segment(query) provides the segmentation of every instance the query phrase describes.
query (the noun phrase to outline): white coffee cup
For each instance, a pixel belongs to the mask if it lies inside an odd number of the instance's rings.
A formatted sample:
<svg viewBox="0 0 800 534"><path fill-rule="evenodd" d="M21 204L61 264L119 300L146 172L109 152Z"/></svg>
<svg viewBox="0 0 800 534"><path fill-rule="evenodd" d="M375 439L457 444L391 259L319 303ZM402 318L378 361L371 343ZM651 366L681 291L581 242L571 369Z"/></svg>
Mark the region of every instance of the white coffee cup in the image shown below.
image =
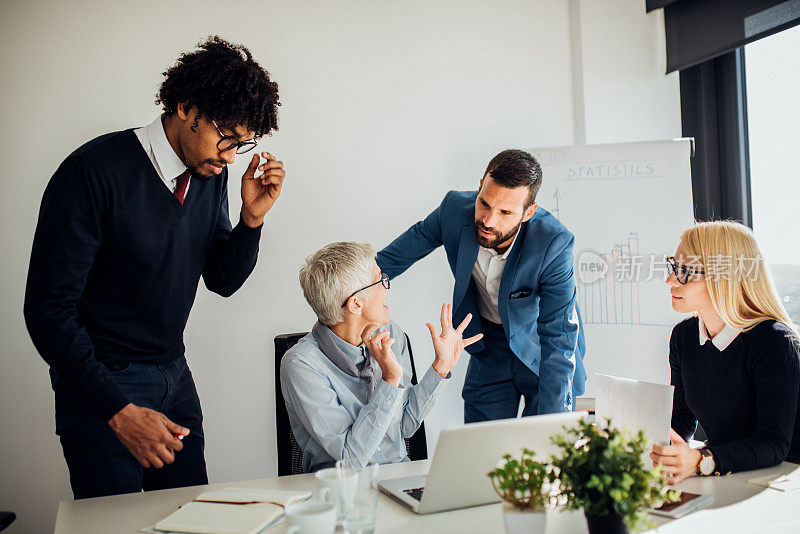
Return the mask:
<svg viewBox="0 0 800 534"><path fill-rule="evenodd" d="M285 513L285 517L287 525L286 534L333 534L335 530L337 522L337 509L334 504L317 501L306 501L287 506Z"/></svg>
<svg viewBox="0 0 800 534"><path fill-rule="evenodd" d="M338 470L334 467L320 470L315 473L317 481L317 491L315 498L320 501L332 504L337 508L337 518L340 523L343 518L344 510L348 508L352 503L357 486L358 478L358 473L354 471L344 470Z"/></svg>

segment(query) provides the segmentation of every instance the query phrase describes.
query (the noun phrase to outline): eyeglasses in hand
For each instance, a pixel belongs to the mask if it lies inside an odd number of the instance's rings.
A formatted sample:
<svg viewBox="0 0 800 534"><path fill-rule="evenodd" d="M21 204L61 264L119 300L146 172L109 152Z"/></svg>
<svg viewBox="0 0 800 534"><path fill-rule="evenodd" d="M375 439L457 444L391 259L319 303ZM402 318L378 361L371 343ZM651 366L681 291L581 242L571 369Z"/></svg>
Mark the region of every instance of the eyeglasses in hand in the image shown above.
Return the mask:
<svg viewBox="0 0 800 534"><path fill-rule="evenodd" d="M211 122L217 130L221 138L217 143L217 149L221 152L225 152L235 148L237 154L242 154L250 151L256 147L257 143L253 140L241 142L236 137L223 134L215 121L211 120Z"/></svg>

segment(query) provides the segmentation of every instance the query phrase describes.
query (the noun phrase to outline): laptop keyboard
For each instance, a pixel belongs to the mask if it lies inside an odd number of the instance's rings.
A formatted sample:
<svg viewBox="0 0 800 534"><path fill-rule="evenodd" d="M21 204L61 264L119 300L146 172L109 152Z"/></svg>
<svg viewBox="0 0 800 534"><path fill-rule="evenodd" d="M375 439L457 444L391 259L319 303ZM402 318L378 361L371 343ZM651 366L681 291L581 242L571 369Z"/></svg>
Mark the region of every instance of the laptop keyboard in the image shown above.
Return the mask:
<svg viewBox="0 0 800 534"><path fill-rule="evenodd" d="M419 488L407 489L403 490L404 493L417 500L420 501L424 490L424 486Z"/></svg>

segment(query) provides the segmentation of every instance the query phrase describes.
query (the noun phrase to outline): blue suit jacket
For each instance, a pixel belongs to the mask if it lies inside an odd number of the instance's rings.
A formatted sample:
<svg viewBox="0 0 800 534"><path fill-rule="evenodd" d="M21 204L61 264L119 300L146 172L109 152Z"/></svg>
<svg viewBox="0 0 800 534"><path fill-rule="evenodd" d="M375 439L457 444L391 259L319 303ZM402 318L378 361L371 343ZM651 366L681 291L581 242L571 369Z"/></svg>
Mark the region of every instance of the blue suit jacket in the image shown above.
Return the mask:
<svg viewBox="0 0 800 534"><path fill-rule="evenodd" d="M550 213L539 206L530 220L524 223L506 262L501 281L498 300L500 317L512 351L529 368L539 376L539 414L572 410L573 396L583 394L586 376L582 361L585 351L585 341L576 303L576 291L573 276L573 234ZM439 206L425 219L417 223L377 254L377 262L382 271L393 278L438 247L443 245L455 280L453 297L454 323L458 325L469 312L474 316L463 336L468 337L482 331L476 286L472 280L472 270L477 258L478 248L474 233L474 207L478 191L450 191ZM479 354L484 347L482 340L466 348L472 354Z"/></svg>

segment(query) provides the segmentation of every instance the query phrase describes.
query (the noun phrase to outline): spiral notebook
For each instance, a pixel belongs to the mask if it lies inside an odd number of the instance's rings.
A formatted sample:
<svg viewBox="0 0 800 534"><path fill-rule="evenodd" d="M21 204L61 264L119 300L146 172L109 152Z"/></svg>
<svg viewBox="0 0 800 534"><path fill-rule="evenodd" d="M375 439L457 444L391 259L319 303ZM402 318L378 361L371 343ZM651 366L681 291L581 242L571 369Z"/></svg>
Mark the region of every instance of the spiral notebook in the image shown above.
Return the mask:
<svg viewBox="0 0 800 534"><path fill-rule="evenodd" d="M227 488L201 494L195 500L184 505L154 526L156 532L203 534L256 534L281 517L286 506L310 498L311 492L306 492L237 488Z"/></svg>

